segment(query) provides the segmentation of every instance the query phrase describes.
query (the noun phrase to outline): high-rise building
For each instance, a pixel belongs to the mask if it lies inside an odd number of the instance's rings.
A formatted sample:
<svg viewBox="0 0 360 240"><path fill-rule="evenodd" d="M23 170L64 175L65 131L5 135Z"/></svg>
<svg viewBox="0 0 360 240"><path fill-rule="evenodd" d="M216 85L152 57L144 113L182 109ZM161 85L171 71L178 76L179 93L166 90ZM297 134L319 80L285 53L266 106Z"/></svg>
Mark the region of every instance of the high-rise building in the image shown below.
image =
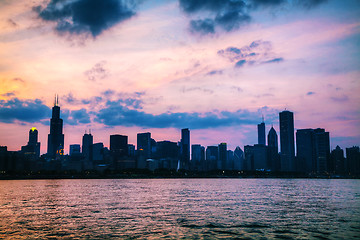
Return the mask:
<svg viewBox="0 0 360 240"><path fill-rule="evenodd" d="M54 158L59 155L63 155L64 153L64 142L63 125L63 121L60 117L60 108L58 104L58 96L56 96L55 99L54 105L52 109L52 117L50 121L50 134L48 134L48 143L47 154L49 158Z"/></svg>
<svg viewBox="0 0 360 240"><path fill-rule="evenodd" d="M93 136L89 130L89 134L85 133L82 138L82 152L84 156L86 161L92 161L92 148L91 150L93 143Z"/></svg>
<svg viewBox="0 0 360 240"><path fill-rule="evenodd" d="M294 121L293 112L291 112L286 110L279 113L280 122L280 146L281 152L280 156L281 164L281 171L295 171L295 154L294 131Z"/></svg>
<svg viewBox="0 0 360 240"><path fill-rule="evenodd" d="M69 153L70 155L79 154L80 152L80 144L73 144L69 146Z"/></svg>
<svg viewBox="0 0 360 240"><path fill-rule="evenodd" d="M268 134L268 163L269 169L271 169L273 171L279 171L280 169L280 161L278 151L278 137L276 131L272 126Z"/></svg>
<svg viewBox="0 0 360 240"><path fill-rule="evenodd" d="M192 169L198 171L202 171L204 170L205 158L205 148L199 144L193 144L195 145L191 145L191 161Z"/></svg>
<svg viewBox="0 0 360 240"><path fill-rule="evenodd" d="M261 144L255 144L253 147L253 169L251 170L261 170L261 171L270 169L269 168L267 158L267 148L265 145Z"/></svg>
<svg viewBox="0 0 360 240"><path fill-rule="evenodd" d="M110 135L110 151L117 154L119 157L126 156L128 155L128 136L121 135L115 134L117 135Z"/></svg>
<svg viewBox="0 0 360 240"><path fill-rule="evenodd" d="M316 171L319 173L323 173L328 172L329 168L330 156L330 139L329 132L326 132L325 129L317 128L318 129L314 129L314 141L315 145L316 161Z"/></svg>
<svg viewBox="0 0 360 240"><path fill-rule="evenodd" d="M92 159L95 164L102 163L104 159L104 146L102 142L98 143L96 143L92 144L92 148L91 146L92 152Z"/></svg>
<svg viewBox="0 0 360 240"><path fill-rule="evenodd" d="M345 175L346 171L346 164L344 154L344 150L342 149L338 146L337 145L335 149L331 151L330 157L331 161L330 160L332 167L333 165L333 172L337 174Z"/></svg>
<svg viewBox="0 0 360 240"><path fill-rule="evenodd" d="M303 172L312 173L324 173L328 171L328 167L330 160L330 151L329 132L326 133L324 129L319 128L317 129L298 129L296 133L297 154L298 170Z"/></svg>
<svg viewBox="0 0 360 240"><path fill-rule="evenodd" d="M190 132L188 128L186 128L181 130L181 134L180 151L180 169L184 169L187 170L189 169L190 161Z"/></svg>
<svg viewBox="0 0 360 240"><path fill-rule="evenodd" d="M234 170L234 151L230 150L227 150L227 155L226 168L224 169L229 170Z"/></svg>
<svg viewBox="0 0 360 240"><path fill-rule="evenodd" d="M38 130L34 127L32 127L29 131L29 140L27 145L26 146L22 146L21 151L28 157L34 159L36 159L40 157L40 142L38 142Z"/></svg>
<svg viewBox="0 0 360 240"><path fill-rule="evenodd" d="M244 148L244 160L245 158L244 165L244 169L247 170L255 170L254 165L254 146L249 145L245 145Z"/></svg>
<svg viewBox="0 0 360 240"><path fill-rule="evenodd" d="M359 175L360 173L360 150L358 146L354 146L350 148L346 148L346 157L348 165L348 171L350 175Z"/></svg>
<svg viewBox="0 0 360 240"><path fill-rule="evenodd" d="M299 170L298 168L299 171L308 173L315 172L316 168L315 155L314 134L313 129L298 129L296 132L296 137L297 155L297 159Z"/></svg>
<svg viewBox="0 0 360 240"><path fill-rule="evenodd" d="M238 146L237 146L234 151L234 170L245 170L244 167L244 153L240 147Z"/></svg>
<svg viewBox="0 0 360 240"><path fill-rule="evenodd" d="M227 144L225 143L220 143L218 146L219 153L219 157L217 165L217 169L221 170L225 170L226 169L227 157Z"/></svg>
<svg viewBox="0 0 360 240"><path fill-rule="evenodd" d="M206 151L206 170L213 170L217 169L217 164L219 157L219 153L218 146L207 146Z"/></svg>
<svg viewBox="0 0 360 240"><path fill-rule="evenodd" d="M264 120L263 122L257 125L258 133L258 144L266 145L265 132L265 125Z"/></svg>
<svg viewBox="0 0 360 240"><path fill-rule="evenodd" d="M147 133L138 133L137 136L137 153L142 156L146 159L151 157L151 151L152 153L151 144L151 133L149 132L145 132Z"/></svg>

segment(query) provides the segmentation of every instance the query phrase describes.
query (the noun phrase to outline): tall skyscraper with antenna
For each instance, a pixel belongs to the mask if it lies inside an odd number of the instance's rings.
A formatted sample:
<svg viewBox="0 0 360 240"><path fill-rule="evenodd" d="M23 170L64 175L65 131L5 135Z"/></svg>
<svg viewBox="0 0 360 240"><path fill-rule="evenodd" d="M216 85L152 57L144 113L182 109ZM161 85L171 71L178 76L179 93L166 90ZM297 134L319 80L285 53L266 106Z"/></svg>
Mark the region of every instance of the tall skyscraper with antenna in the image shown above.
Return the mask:
<svg viewBox="0 0 360 240"><path fill-rule="evenodd" d="M64 142L63 125L63 121L60 117L60 109L58 101L58 95L55 95L55 98L54 105L52 109L52 117L50 120L50 134L48 134L48 143L47 154L49 158L56 158L57 155L63 155L64 153Z"/></svg>
<svg viewBox="0 0 360 240"><path fill-rule="evenodd" d="M262 121L261 123L257 125L258 129L258 144L265 145L266 143L265 133L265 129L264 116L262 116Z"/></svg>

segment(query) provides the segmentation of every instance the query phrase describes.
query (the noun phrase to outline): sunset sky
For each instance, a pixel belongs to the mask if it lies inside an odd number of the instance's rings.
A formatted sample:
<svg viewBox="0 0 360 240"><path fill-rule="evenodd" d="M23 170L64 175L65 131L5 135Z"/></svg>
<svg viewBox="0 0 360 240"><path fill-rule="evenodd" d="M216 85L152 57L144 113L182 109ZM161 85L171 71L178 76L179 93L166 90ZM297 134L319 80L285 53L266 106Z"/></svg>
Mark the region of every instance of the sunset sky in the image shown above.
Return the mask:
<svg viewBox="0 0 360 240"><path fill-rule="evenodd" d="M331 147L338 145L343 148L360 144L360 0L348 0L202 0L135 0L131 1L109 0L82 0L22 1L0 0L0 145L8 146L8 150L17 150L28 142L28 133L31 127L38 128L42 154L46 152L50 118L55 94L59 94L59 103L64 121L65 149L66 154L70 144L80 144L85 130L91 129L95 142L102 142L109 147L109 134L129 135L129 143L136 144L136 134L140 132L150 132L155 140L180 141L180 128L189 128L191 132L191 144L214 145L225 142L232 151L238 146L257 143L257 125L264 115L267 135L272 123L279 136L278 112L287 109L294 112L295 129L310 128L324 128L330 132Z"/></svg>

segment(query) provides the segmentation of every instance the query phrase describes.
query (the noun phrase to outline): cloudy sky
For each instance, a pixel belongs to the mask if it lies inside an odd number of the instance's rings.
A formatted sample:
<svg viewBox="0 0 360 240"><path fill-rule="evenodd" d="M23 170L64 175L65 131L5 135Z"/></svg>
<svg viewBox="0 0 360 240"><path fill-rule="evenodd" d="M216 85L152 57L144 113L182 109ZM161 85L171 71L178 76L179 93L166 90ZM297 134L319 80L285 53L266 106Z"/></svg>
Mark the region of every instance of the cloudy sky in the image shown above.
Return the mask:
<svg viewBox="0 0 360 240"><path fill-rule="evenodd" d="M46 152L50 116L55 94L59 94L59 103L64 121L65 153L69 144L80 143L85 129L91 129L95 142L102 142L108 147L110 134L123 134L129 136L129 143L136 144L136 133L150 131L154 140L180 140L180 128L190 128L192 144L213 145L227 141L229 149L257 142L257 125L264 115L267 133L272 124L279 134L278 112L287 109L294 112L295 128L325 128L330 133L332 149L339 144L342 148L360 145L360 1L356 0L183 0L80 0L22 1L0 0L0 145L7 145L9 150L17 150L28 142L28 130L34 126L38 128L42 154Z"/></svg>

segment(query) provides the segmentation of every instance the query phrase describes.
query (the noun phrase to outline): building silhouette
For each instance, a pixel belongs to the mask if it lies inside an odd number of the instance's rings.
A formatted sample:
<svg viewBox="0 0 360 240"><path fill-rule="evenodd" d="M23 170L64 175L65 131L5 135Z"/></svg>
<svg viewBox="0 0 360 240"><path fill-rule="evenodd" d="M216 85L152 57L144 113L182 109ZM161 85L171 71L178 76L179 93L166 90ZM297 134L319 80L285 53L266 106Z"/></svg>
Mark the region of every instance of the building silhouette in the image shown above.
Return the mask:
<svg viewBox="0 0 360 240"><path fill-rule="evenodd" d="M263 120L261 123L257 125L258 133L258 144L266 145L265 132L265 124Z"/></svg>
<svg viewBox="0 0 360 240"><path fill-rule="evenodd" d="M278 137L276 131L272 126L268 134L268 163L269 169L270 169L274 171L280 171L280 160L278 152Z"/></svg>
<svg viewBox="0 0 360 240"><path fill-rule="evenodd" d="M191 169L197 171L204 171L205 163L205 148L199 144L193 144L195 145L191 145L191 165L192 165Z"/></svg>
<svg viewBox="0 0 360 240"><path fill-rule="evenodd" d="M333 170L334 171L330 171L330 172L342 175L346 174L347 165L345 160L346 160L344 156L344 150L342 149L338 146L336 146L336 148L331 151L330 156L330 160Z"/></svg>
<svg viewBox="0 0 360 240"><path fill-rule="evenodd" d="M330 162L330 150L329 133L323 129L319 128L315 129L298 129L296 133L297 155L297 167L299 171L309 173L324 173L329 170L328 166Z"/></svg>
<svg viewBox="0 0 360 240"><path fill-rule="evenodd" d="M92 148L91 150L93 143L93 136L89 130L89 132L87 135L86 131L82 138L82 154L84 155L85 161L89 161L88 162L92 161Z"/></svg>
<svg viewBox="0 0 360 240"><path fill-rule="evenodd" d="M145 132L147 133L138 133L137 136L137 153L146 159L151 157L151 151L152 153L151 144L151 133L149 132Z"/></svg>
<svg viewBox="0 0 360 240"><path fill-rule="evenodd" d="M219 150L218 156L219 156L217 164L217 169L221 170L225 170L226 169L227 157L227 144L225 143L220 143L218 146L218 152Z"/></svg>
<svg viewBox="0 0 360 240"><path fill-rule="evenodd" d="M291 171L295 171L295 154L294 131L294 121L293 112L291 112L286 110L279 113L280 133L280 147L281 151L280 155L281 167L281 171L285 171L287 172Z"/></svg>
<svg viewBox="0 0 360 240"><path fill-rule="evenodd" d="M234 170L244 170L244 153L240 147L238 146L237 146L234 151L234 156L233 160L234 164Z"/></svg>
<svg viewBox="0 0 360 240"><path fill-rule="evenodd" d="M190 132L188 128L186 128L181 130L180 152L180 169L189 170L190 162Z"/></svg>
<svg viewBox="0 0 360 240"><path fill-rule="evenodd" d="M60 155L64 155L64 142L63 125L63 121L60 117L60 108L58 102L58 96L55 96L54 107L53 105L52 112L52 117L50 120L50 134L48 134L48 142L47 155L48 157L53 159Z"/></svg>
<svg viewBox="0 0 360 240"><path fill-rule="evenodd" d="M217 168L217 164L219 157L219 155L218 146L207 146L206 151L206 169L207 171L216 170Z"/></svg>
<svg viewBox="0 0 360 240"><path fill-rule="evenodd" d="M40 142L38 142L38 130L34 127L32 127L29 131L29 140L27 145L21 147L21 152L25 154L27 158L36 159L40 157Z"/></svg>
<svg viewBox="0 0 360 240"><path fill-rule="evenodd" d="M348 171L350 175L359 175L360 173L360 150L358 146L354 146L350 148L346 148L346 155L348 166Z"/></svg>
<svg viewBox="0 0 360 240"><path fill-rule="evenodd" d="M79 154L81 153L80 148L80 144L73 144L69 145L69 153L70 155Z"/></svg>

